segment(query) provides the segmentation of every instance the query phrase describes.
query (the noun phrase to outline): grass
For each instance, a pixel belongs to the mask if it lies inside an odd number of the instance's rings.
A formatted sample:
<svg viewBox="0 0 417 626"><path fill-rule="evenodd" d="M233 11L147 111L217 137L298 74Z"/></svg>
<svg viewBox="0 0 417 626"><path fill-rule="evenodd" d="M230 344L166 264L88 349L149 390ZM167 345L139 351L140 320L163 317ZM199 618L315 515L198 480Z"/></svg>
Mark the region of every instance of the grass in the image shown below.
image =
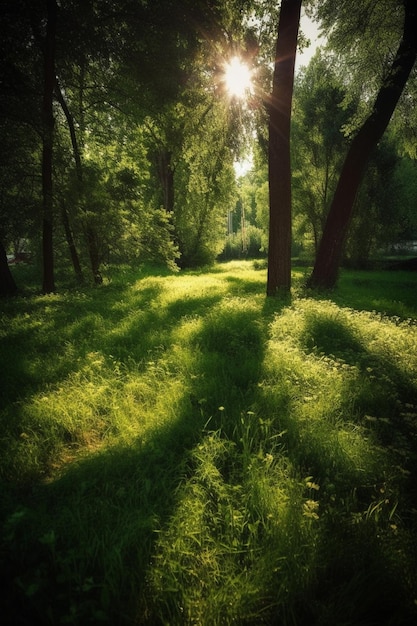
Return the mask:
<svg viewBox="0 0 417 626"><path fill-rule="evenodd" d="M303 290L303 272L295 270L291 298L265 299L265 269L257 269L249 262L230 262L203 272L168 274L118 269L100 288L64 291L52 296L28 295L1 302L0 475L0 520L1 613L3 624L221 625L242 624L343 626L408 625L417 617L417 321L416 275L403 272L343 272L338 290L323 295Z"/></svg>

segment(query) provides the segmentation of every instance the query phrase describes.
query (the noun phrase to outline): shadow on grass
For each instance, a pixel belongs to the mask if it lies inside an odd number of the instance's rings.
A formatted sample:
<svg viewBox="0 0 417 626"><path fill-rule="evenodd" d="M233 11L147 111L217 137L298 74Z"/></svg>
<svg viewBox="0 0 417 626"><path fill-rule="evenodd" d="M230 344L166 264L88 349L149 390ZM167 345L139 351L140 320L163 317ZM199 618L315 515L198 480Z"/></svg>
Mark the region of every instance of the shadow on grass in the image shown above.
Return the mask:
<svg viewBox="0 0 417 626"><path fill-rule="evenodd" d="M242 295L242 296L254 294L258 294L265 289L265 281L263 276L256 281L248 281L240 278L236 276L227 276L226 279L230 286L230 293L236 295Z"/></svg>
<svg viewBox="0 0 417 626"><path fill-rule="evenodd" d="M373 271L349 271L345 270L341 274L337 289L329 293L320 294L342 306L349 306L357 310L376 311L390 315L396 315L402 318L417 318L417 273L407 272Z"/></svg>
<svg viewBox="0 0 417 626"><path fill-rule="evenodd" d="M379 465L364 459L355 471L343 454L335 457L333 444L322 441L319 446L305 444L303 457L295 450L294 458L304 466L304 470L317 478L322 486L320 493L322 568L312 591L313 603L318 614L332 616L333 623L359 624L408 624L417 611L411 600L417 575L416 509L417 505L417 380L395 361L395 354L376 352L362 341L350 326L341 319L316 314L307 316L302 345L307 354L316 353L319 358L323 356L358 368L360 378L344 386L340 419L357 420L356 435L384 450L384 461ZM334 439L334 427L313 424L305 427L311 436L318 429L318 441L326 435Z"/></svg>
<svg viewBox="0 0 417 626"><path fill-rule="evenodd" d="M201 331L194 337L195 367L182 398L176 403L174 419L159 426L131 446L117 445L69 465L60 478L48 484L38 484L26 495L10 492L9 513L5 522L1 556L1 568L6 575L1 588L5 623L21 625L108 623L114 624L163 623L152 605L147 584L147 572L152 556L152 549L159 532L168 521L176 505L178 487L191 470L189 466L190 452L203 437L208 423L210 430L221 427L231 435L242 413L251 407L264 356L266 325L278 305L268 305L260 319L258 307L225 306L218 294L174 303L165 308L144 312L145 304L157 298L158 288L151 287L139 293L128 317L120 300L123 322L116 333L100 337L94 331L84 345L90 350L105 348L114 352L123 360L145 358L147 353L162 343L167 350L171 341L170 332L183 316L199 314L202 319ZM79 310L80 323L66 332L74 340L88 332L89 304L84 303ZM220 407L227 409L228 423L224 423Z"/></svg>
<svg viewBox="0 0 417 626"><path fill-rule="evenodd" d="M400 511L402 507L402 523L415 528L415 521L410 511L417 510L417 382L413 375L395 361L395 356L388 351L384 353L377 353L357 337L350 327L339 320L329 319L324 316L311 319L305 332L308 337L307 349L315 348L320 352L357 367L360 373L360 383L352 382L345 390L347 402L353 402L358 422L365 430L365 434L375 440L389 454L391 467L398 468L401 476ZM383 467L379 481L383 482ZM417 560L417 549L414 544L415 554Z"/></svg>
<svg viewBox="0 0 417 626"><path fill-rule="evenodd" d="M308 352L313 350L340 360L358 368L364 384L363 388L351 390L360 414L367 413L381 417L387 417L395 419L396 427L401 426L398 412L406 404L417 404L417 382L412 374L404 367L400 367L396 362L396 356L391 354L389 350L384 353L378 353L371 349L357 336L349 325L338 319L316 315L307 319L304 336L305 348Z"/></svg>
<svg viewBox="0 0 417 626"><path fill-rule="evenodd" d="M416 467L417 457L417 382L412 374L396 362L396 356L387 351L378 353L362 342L349 326L341 320L316 315L307 321L305 332L305 347L308 352L312 350L356 367L360 374L360 382L353 381L345 390L346 401L352 406L360 424L364 425L376 440L393 454L393 463L401 465L413 477L410 486L417 477ZM417 506L417 491L414 486L413 491L414 506ZM347 414L353 415L350 409Z"/></svg>

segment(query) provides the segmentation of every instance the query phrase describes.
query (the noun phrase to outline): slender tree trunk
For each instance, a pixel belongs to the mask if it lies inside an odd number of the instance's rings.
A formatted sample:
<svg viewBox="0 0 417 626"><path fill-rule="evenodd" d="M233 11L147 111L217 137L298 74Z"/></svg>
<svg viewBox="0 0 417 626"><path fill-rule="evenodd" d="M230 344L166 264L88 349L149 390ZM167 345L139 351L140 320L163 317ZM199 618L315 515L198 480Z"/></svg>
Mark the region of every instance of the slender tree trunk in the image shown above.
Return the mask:
<svg viewBox="0 0 417 626"><path fill-rule="evenodd" d="M58 79L55 77L55 91L57 99L60 104L66 118L70 134L74 158L76 166L77 178L80 187L82 187L82 168L81 157L76 134L74 120L61 89ZM83 283L83 275L78 253L71 228L68 213L64 204L62 210L62 218L66 239L69 247L70 255L75 274L79 283Z"/></svg>
<svg viewBox="0 0 417 626"><path fill-rule="evenodd" d="M17 291L17 287L8 265L7 258L7 254L5 248L0 240L0 297L14 295Z"/></svg>
<svg viewBox="0 0 417 626"><path fill-rule="evenodd" d="M57 97L66 118L70 133L71 141L76 168L76 172L78 184L78 192L80 198L82 196L84 183L80 148L78 143L73 116L70 111L61 89L58 79L55 80L55 89ZM98 242L97 232L91 223L87 222L85 233L92 275L95 284L102 284L102 278L100 268L101 263ZM68 215L65 209L63 211L64 224L70 249L71 256L75 272L79 281L82 282L83 278L78 255L69 225ZM81 118L83 92L84 74L84 66L81 73L81 84L79 105ZM80 126L84 127L83 122Z"/></svg>
<svg viewBox="0 0 417 626"><path fill-rule="evenodd" d="M301 6L302 0L282 0L279 21L272 94L269 104L269 195L270 209L267 296L273 296L280 289L289 291L291 286L291 180L290 135L291 110L294 79L294 70Z"/></svg>
<svg viewBox="0 0 417 626"><path fill-rule="evenodd" d="M417 0L404 0L405 15L402 39L390 70L377 96L371 113L353 140L345 160L325 225L312 274L308 282L309 287L333 288L336 283L343 250L352 216L355 198L359 188L369 157L386 129L407 81L417 56Z"/></svg>
<svg viewBox="0 0 417 626"><path fill-rule="evenodd" d="M62 210L62 221L64 228L65 235L67 242L73 267L78 283L81 284L84 282L82 270L79 258L70 224L69 219L68 213L64 204L63 203Z"/></svg>
<svg viewBox="0 0 417 626"><path fill-rule="evenodd" d="M44 293L50 293L55 291L54 274L53 231L53 199L52 176L53 150L54 121L53 110L53 95L55 80L55 43L57 12L56 0L47 0L47 17L46 34L44 42L44 78L42 112L43 135L42 140L42 182L43 204L43 237L42 242L43 264L43 284L42 289Z"/></svg>
<svg viewBox="0 0 417 626"><path fill-rule="evenodd" d="M77 177L80 182L82 179L82 170L81 155L78 144L74 121L73 117L63 94L59 81L57 77L55 77L55 91L56 97L61 107L67 121L68 127L70 134L72 148L76 167Z"/></svg>
<svg viewBox="0 0 417 626"><path fill-rule="evenodd" d="M158 174L162 189L163 195L163 204L164 208L168 213L172 213L174 209L174 170L172 164L172 155L170 151L164 148L161 148L157 156L157 162Z"/></svg>
<svg viewBox="0 0 417 626"><path fill-rule="evenodd" d="M100 270L100 257L99 248L97 240L97 235L95 230L91 226L87 225L86 232L90 262L94 283L97 285L102 284L103 280Z"/></svg>

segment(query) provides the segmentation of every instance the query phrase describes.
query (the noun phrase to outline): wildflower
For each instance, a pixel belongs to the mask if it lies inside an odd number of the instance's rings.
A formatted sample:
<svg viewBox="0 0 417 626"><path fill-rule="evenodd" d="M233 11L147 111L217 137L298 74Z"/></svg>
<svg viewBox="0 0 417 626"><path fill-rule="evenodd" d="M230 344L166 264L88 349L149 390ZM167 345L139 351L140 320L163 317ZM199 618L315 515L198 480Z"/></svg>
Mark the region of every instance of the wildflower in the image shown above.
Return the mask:
<svg viewBox="0 0 417 626"><path fill-rule="evenodd" d="M312 500L308 500L304 503L303 508L303 515L306 517L313 519L319 519L319 515L318 515L317 511L319 507L319 503L316 501Z"/></svg>

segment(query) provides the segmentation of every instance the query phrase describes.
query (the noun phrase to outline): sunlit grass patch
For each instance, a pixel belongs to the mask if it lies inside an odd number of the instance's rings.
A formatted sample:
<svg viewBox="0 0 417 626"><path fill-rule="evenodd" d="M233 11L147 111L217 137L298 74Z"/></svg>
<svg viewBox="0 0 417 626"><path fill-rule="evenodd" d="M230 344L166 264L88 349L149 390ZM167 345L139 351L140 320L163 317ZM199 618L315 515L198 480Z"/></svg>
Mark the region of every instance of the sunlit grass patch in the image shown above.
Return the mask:
<svg viewBox="0 0 417 626"><path fill-rule="evenodd" d="M7 572L7 603L22 615L48 616L50 623L191 624L370 624L381 605L389 623L406 623L413 610L416 573L417 352L416 321L398 314L357 309L358 299L335 302L335 294L306 294L298 273L291 296L266 300L264 290L265 273L248 262L226 263L207 271L159 274L155 271L126 272L127 284L119 277L97 289L58 296L19 299L4 306L0 337L12 355L0 354L9 386L2 390L0 476L3 488L0 562ZM387 282L378 284L378 298L390 300Z"/></svg>
<svg viewBox="0 0 417 626"><path fill-rule="evenodd" d="M18 474L21 478L53 474L70 461L117 443L134 444L147 442L161 428L168 422L175 422L177 414L181 412L186 386L171 375L172 371L167 362L147 361L145 372L135 365L128 367L110 357L105 358L99 351L87 354L78 371L72 374L58 387L50 387L35 396L21 408L18 427L8 433L14 442L13 451L9 456L9 467L3 459L3 467L9 477Z"/></svg>
<svg viewBox="0 0 417 626"><path fill-rule="evenodd" d="M295 479L288 461L276 450L276 455L255 448L243 457L235 443L218 432L208 434L192 454L190 461L194 471L179 489L177 507L167 526L160 530L149 578L156 603L156 613L163 622L178 623L232 623L263 619L263 614L268 615L272 603L283 617L290 613L298 593L303 590L311 574L309 568L312 552L303 543L315 533L312 527L316 517L314 501L305 497L305 483Z"/></svg>

